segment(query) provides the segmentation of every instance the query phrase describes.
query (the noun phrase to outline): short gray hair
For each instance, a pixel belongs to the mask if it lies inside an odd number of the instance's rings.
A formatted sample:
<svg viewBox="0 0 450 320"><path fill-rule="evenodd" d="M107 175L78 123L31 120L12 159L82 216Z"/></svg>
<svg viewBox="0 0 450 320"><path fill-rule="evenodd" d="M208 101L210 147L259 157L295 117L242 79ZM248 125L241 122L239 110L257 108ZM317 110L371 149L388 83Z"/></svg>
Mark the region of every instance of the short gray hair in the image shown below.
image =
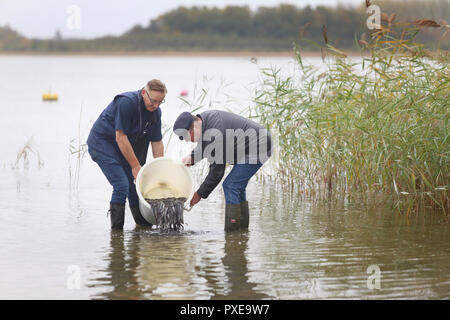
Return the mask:
<svg viewBox="0 0 450 320"><path fill-rule="evenodd" d="M167 94L167 90L165 84L161 81L157 79L149 80L145 87L146 91L149 92L153 90L156 91L166 94Z"/></svg>

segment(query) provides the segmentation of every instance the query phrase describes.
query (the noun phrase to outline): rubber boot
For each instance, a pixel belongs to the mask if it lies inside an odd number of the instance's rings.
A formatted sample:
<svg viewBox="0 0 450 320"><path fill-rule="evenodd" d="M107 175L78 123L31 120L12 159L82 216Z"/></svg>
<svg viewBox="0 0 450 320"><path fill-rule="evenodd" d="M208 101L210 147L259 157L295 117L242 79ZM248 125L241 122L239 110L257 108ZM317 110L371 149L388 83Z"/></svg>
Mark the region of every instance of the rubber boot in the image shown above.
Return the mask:
<svg viewBox="0 0 450 320"><path fill-rule="evenodd" d="M145 219L142 215L140 211L139 206L130 206L130 210L137 226L142 227L147 227L151 228L153 225L146 220Z"/></svg>
<svg viewBox="0 0 450 320"><path fill-rule="evenodd" d="M244 230L247 230L249 226L249 208L248 201L244 201L240 203L241 215L240 224L240 228Z"/></svg>
<svg viewBox="0 0 450 320"><path fill-rule="evenodd" d="M239 230L240 226L241 216L241 205L239 204L226 204L225 213L225 226L224 230L226 231L230 231Z"/></svg>
<svg viewBox="0 0 450 320"><path fill-rule="evenodd" d="M108 213L109 213L111 221L111 229L114 230L123 230L125 213L125 205L117 204L110 204L110 209Z"/></svg>

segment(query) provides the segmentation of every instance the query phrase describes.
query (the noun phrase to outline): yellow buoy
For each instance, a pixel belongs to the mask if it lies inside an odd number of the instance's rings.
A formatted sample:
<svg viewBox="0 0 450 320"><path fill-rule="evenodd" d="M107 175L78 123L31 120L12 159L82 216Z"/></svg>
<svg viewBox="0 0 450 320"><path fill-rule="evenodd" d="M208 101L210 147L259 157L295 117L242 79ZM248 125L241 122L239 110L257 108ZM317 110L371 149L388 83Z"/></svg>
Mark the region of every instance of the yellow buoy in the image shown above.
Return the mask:
<svg viewBox="0 0 450 320"><path fill-rule="evenodd" d="M58 95L53 93L44 93L42 96L42 100L45 101L57 101L58 99Z"/></svg>

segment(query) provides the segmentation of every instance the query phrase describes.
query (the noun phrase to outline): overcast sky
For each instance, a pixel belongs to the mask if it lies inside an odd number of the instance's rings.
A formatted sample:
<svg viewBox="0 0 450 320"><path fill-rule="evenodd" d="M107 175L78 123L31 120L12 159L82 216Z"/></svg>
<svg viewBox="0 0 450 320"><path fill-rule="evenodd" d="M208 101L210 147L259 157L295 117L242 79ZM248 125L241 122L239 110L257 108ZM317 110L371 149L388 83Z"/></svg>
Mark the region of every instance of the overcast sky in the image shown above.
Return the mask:
<svg viewBox="0 0 450 320"><path fill-rule="evenodd" d="M183 5L184 6L202 5L222 7L228 5L246 5L253 9L262 6L276 6L282 3L294 4L299 7L303 7L309 4L314 7L318 5L325 5L334 6L339 3L346 4L362 4L365 0L236 0L125 0L33 0L0 0L0 26L8 25L22 34L31 38L43 38L52 37L58 29L64 37L77 37L90 38L107 35L119 35L137 24L147 26L150 20L163 13ZM79 16L75 11L79 10Z"/></svg>

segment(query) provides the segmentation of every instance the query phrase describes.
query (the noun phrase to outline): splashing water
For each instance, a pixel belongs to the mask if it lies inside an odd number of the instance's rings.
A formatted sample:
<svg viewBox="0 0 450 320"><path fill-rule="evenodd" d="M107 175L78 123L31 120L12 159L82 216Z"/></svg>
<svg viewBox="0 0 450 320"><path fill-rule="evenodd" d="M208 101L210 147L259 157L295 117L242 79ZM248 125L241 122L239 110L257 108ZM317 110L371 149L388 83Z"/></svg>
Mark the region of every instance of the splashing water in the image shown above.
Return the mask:
<svg viewBox="0 0 450 320"><path fill-rule="evenodd" d="M184 204L187 199L182 197L178 198L172 197L167 198L157 199L145 199L149 204L156 218L156 223L159 227L161 231L179 230L183 229L183 218Z"/></svg>

